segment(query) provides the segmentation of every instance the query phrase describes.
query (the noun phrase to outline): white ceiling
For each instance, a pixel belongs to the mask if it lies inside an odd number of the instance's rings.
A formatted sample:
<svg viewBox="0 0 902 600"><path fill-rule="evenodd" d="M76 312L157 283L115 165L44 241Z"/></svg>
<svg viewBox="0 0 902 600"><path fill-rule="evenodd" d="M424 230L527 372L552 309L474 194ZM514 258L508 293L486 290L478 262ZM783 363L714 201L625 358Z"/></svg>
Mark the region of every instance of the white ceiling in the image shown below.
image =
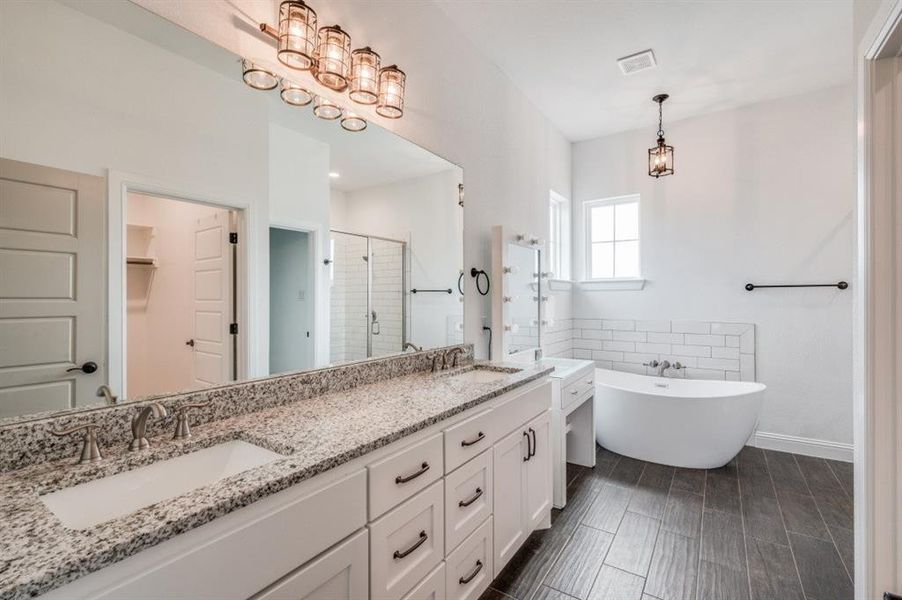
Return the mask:
<svg viewBox="0 0 902 600"><path fill-rule="evenodd" d="M434 0L483 54L499 66L568 139L576 141L643 127L656 128L657 110L650 98L658 92L672 95L665 105L665 122L706 113L852 82L851 0L745 0L669 1L581 0ZM654 50L659 67L624 77L615 59L650 48Z"/></svg>

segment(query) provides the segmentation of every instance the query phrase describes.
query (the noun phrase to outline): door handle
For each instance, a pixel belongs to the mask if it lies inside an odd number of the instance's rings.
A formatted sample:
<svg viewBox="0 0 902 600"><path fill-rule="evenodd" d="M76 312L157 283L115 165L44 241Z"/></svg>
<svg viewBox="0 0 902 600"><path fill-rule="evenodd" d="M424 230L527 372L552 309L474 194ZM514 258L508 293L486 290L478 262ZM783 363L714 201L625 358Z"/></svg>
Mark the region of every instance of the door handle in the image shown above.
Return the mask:
<svg viewBox="0 0 902 600"><path fill-rule="evenodd" d="M424 474L430 469L430 465L424 461L421 465L419 470L409 475L405 476L398 475L395 479L395 483L400 485L411 481Z"/></svg>
<svg viewBox="0 0 902 600"><path fill-rule="evenodd" d="M88 361L79 366L74 367L66 369L66 372L80 371L86 374L91 374L97 371L98 367L97 363L92 361Z"/></svg>
<svg viewBox="0 0 902 600"><path fill-rule="evenodd" d="M190 339L185 342L185 344L186 346L195 347L196 343L194 339Z"/></svg>
<svg viewBox="0 0 902 600"><path fill-rule="evenodd" d="M530 458L535 456L537 447L536 433L534 429L530 427L528 431L530 432L532 440L532 447L531 451Z"/></svg>

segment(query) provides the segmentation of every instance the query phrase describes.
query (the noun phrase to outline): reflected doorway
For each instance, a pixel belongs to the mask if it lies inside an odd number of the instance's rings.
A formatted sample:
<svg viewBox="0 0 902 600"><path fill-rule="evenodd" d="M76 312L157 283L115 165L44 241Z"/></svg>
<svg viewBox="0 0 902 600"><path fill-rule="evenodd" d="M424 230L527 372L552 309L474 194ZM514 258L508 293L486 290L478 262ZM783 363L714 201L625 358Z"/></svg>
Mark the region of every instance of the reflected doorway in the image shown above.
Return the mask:
<svg viewBox="0 0 902 600"><path fill-rule="evenodd" d="M313 263L315 254L313 244L314 237L310 232L291 229L271 227L269 236L270 322L269 351L269 373L273 374L310 369L315 366L314 347L314 322L315 288Z"/></svg>

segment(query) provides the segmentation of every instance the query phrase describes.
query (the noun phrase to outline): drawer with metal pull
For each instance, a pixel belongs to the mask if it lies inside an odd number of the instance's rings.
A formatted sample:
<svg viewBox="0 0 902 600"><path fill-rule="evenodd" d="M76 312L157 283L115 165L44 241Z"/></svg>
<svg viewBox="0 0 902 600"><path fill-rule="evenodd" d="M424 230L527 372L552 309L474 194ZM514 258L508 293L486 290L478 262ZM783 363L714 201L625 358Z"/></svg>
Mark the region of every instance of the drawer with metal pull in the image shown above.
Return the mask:
<svg viewBox="0 0 902 600"><path fill-rule="evenodd" d="M492 431L491 410L486 410L448 428L444 433L445 457L445 472L449 473L465 462L471 459L483 451L491 447L494 441Z"/></svg>
<svg viewBox="0 0 902 600"><path fill-rule="evenodd" d="M393 600L401 598L442 561L444 553L444 481L439 481L369 525L370 533L370 597L386 600Z"/></svg>
<svg viewBox="0 0 902 600"><path fill-rule="evenodd" d="M442 562L410 591L402 600L445 600L446 571L445 562Z"/></svg>
<svg viewBox="0 0 902 600"><path fill-rule="evenodd" d="M493 566L493 518L489 517L453 552L446 558L446 600L477 600L488 587L492 580Z"/></svg>
<svg viewBox="0 0 902 600"><path fill-rule="evenodd" d="M445 533L446 553L449 553L477 528L493 511L493 455L491 451L486 451L445 477Z"/></svg>
<svg viewBox="0 0 902 600"><path fill-rule="evenodd" d="M368 466L368 475L369 519L373 520L442 477L443 471L443 437L440 431L429 438L407 447L379 461Z"/></svg>
<svg viewBox="0 0 902 600"><path fill-rule="evenodd" d="M594 370L590 370L588 373L582 374L569 384L562 387L561 396L561 407L565 408L575 402L582 400L594 392Z"/></svg>

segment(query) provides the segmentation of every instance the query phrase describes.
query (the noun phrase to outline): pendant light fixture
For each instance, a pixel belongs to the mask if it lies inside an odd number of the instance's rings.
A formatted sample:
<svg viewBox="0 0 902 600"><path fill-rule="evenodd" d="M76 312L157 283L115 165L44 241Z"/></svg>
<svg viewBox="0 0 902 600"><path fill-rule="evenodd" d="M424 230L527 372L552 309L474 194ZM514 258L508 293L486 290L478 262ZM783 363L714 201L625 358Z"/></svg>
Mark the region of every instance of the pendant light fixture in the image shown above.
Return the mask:
<svg viewBox="0 0 902 600"><path fill-rule="evenodd" d="M351 43L350 36L337 25L320 28L317 37L315 78L322 84L335 91L342 91L347 90L351 67Z"/></svg>
<svg viewBox="0 0 902 600"><path fill-rule="evenodd" d="M379 73L381 64L381 57L369 47L353 50L351 62L351 77L349 95L350 99L355 102L368 105L375 104L378 100Z"/></svg>
<svg viewBox="0 0 902 600"><path fill-rule="evenodd" d="M343 112L342 108L327 99L317 95L314 102L314 107L313 112L316 117L326 120L335 120L341 117Z"/></svg>
<svg viewBox="0 0 902 600"><path fill-rule="evenodd" d="M299 85L282 78L281 83L281 87L280 96L283 101L292 106L308 106L313 100L313 96L310 92Z"/></svg>
<svg viewBox="0 0 902 600"><path fill-rule="evenodd" d="M366 120L362 117L351 111L346 110L343 115L340 122L341 127L347 131L356 132L363 131L367 126Z"/></svg>
<svg viewBox="0 0 902 600"><path fill-rule="evenodd" d="M655 96L651 99L659 105L659 125L657 133L657 142L656 146L648 150L649 168L648 175L657 178L674 174L674 150L672 146L666 145L662 123L662 110L663 102L669 98L669 94L660 94Z"/></svg>
<svg viewBox="0 0 902 600"><path fill-rule="evenodd" d="M278 78L271 72L246 59L242 59L241 63L243 80L249 86L258 90L271 90L276 88L279 84Z"/></svg>
<svg viewBox="0 0 902 600"><path fill-rule="evenodd" d="M379 96L376 111L380 116L396 119L403 116L404 99L406 80L406 74L395 65L391 65L380 70L379 75Z"/></svg>
<svg viewBox="0 0 902 600"><path fill-rule="evenodd" d="M278 60L287 66L297 70L308 71L315 66L315 55L317 18L316 13L301 0L285 0L280 4L279 15L278 44Z"/></svg>

